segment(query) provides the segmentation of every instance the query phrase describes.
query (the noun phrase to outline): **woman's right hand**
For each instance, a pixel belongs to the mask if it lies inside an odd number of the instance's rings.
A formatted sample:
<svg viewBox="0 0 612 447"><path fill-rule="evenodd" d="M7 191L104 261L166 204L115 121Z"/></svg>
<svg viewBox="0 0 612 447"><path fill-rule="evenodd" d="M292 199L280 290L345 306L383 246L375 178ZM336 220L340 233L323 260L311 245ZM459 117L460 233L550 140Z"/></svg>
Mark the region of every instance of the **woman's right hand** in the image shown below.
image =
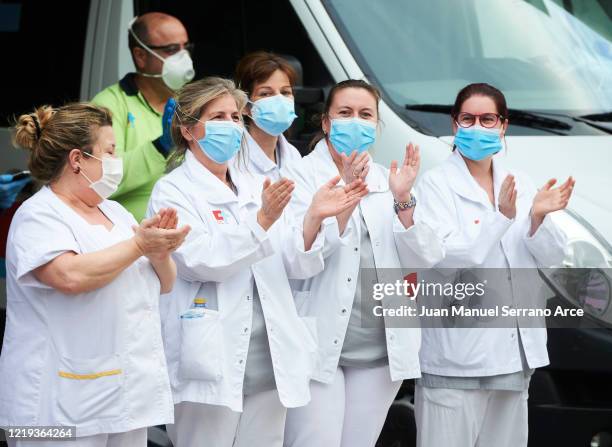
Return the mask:
<svg viewBox="0 0 612 447"><path fill-rule="evenodd" d="M156 215L148 219L144 219L138 226L133 226L134 236L134 241L143 255L152 259L162 259L167 257L181 245L189 232L191 228L187 225L177 229L178 220L176 210L163 208Z"/></svg>
<svg viewBox="0 0 612 447"><path fill-rule="evenodd" d="M516 205L517 193L515 179L513 175L509 174L504 180L501 186L499 194L499 210L503 215L509 219L513 219L516 215Z"/></svg>
<svg viewBox="0 0 612 447"><path fill-rule="evenodd" d="M368 194L368 190L366 184L360 179L356 179L349 184L342 187L337 185L341 178L339 175L326 182L314 195L310 205L305 215L303 223L303 231L304 247L306 251L310 250L320 230L323 220L329 217L336 216L340 233L343 233L348 219L359 202L361 198ZM345 217L341 219L341 215Z"/></svg>
<svg viewBox="0 0 612 447"><path fill-rule="evenodd" d="M271 183L270 179L266 178L263 183L262 200L262 204L260 209L257 214L257 220L260 226L267 231L280 217L284 209L290 201L292 193L295 187L294 182L286 178L282 178L275 183Z"/></svg>

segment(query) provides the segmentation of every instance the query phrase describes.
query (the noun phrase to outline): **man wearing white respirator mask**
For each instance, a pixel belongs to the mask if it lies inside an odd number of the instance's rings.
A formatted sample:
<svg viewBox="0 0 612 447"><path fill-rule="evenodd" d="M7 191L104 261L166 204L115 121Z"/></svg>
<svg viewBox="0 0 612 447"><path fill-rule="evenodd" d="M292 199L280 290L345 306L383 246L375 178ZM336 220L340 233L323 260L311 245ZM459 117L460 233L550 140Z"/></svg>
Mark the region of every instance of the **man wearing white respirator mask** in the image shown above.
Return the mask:
<svg viewBox="0 0 612 447"><path fill-rule="evenodd" d="M153 185L163 174L172 146L170 134L170 123L174 108L173 92L194 78L193 62L190 56L193 46L182 23L177 18L162 13L152 12L133 18L128 27L129 45L136 71L128 74L117 83L107 88L94 97L92 102L110 109L114 115L113 126L117 141L117 152L124 161L122 182L112 198L122 203L139 221L143 218Z"/></svg>

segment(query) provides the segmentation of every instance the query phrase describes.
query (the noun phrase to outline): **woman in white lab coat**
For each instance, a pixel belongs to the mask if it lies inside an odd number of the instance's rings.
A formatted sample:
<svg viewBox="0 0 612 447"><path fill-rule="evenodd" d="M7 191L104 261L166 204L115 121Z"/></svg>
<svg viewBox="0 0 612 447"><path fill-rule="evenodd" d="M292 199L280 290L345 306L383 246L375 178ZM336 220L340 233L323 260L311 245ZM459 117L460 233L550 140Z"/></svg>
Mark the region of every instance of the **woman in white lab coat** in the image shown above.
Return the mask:
<svg viewBox="0 0 612 447"><path fill-rule="evenodd" d="M283 134L291 125L297 116L294 109L293 90L297 76L294 68L283 58L275 54L263 51L259 51L245 55L239 62L236 69L235 78L237 86L248 94L249 102L243 111L246 125L245 139L248 170L268 177L274 182L286 176L288 168L302 158L299 151L289 143Z"/></svg>
<svg viewBox="0 0 612 447"><path fill-rule="evenodd" d="M150 216L166 206L176 207L180 220L190 224L192 230L184 245L172 255L178 266L177 284L162 311L163 333L175 406L175 423L167 426L170 437L176 447L211 445L220 447L265 445L273 447L282 445L286 408L306 405L310 399L308 386L316 358L315 322L297 315L287 277L302 279L316 274L323 269L323 231L315 230L315 241L305 251L301 225L293 225L283 210L291 198L294 183L284 178L275 182L246 170L241 143L243 132L241 113L247 97L231 81L217 78L206 78L186 86L178 93L176 113L171 127L176 146L175 163L179 165L155 185L149 205ZM321 220L352 206L366 192L362 182L356 181L349 187L335 188L340 176L330 175L327 183L319 190L308 211L313 220Z"/></svg>
<svg viewBox="0 0 612 447"><path fill-rule="evenodd" d="M176 268L169 254L181 244L190 228L177 229L176 211L165 209L138 225L133 216L118 203L105 199L116 190L123 174L121 159L114 157L115 140L109 110L86 104L70 104L57 109L42 107L30 114L21 116L16 127L15 142L29 151L29 170L44 186L17 210L10 228L7 245L7 322L0 364L0 426L75 426L77 439L71 446L147 446L147 426L171 422L173 418L171 395L159 324L158 303L160 292L169 292L175 280ZM9 445L27 446L57 445L53 442L9 439Z"/></svg>
<svg viewBox="0 0 612 447"><path fill-rule="evenodd" d="M369 192L361 201L329 221L323 242L325 270L303 284L303 290L296 293L296 304L299 315L317 317L319 348L319 363L311 384L312 401L309 405L288 411L284 445L295 447L325 446L330 447L374 447L389 409L403 380L420 376L418 356L421 335L418 328L386 326L383 318L374 316L372 312L377 303L362 285L362 274L377 283L393 283L400 267L413 268L430 265L440 260L441 252L434 234L426 225L414 225L412 217L417 203L411 192L419 167L419 150L410 144L400 167L394 161L389 170L371 160L368 150L375 140L378 123L379 91L362 80L347 80L333 86L326 103L322 121L323 134L310 154L289 170L289 177L296 180L295 196L290 205L296 216L303 220L306 246L315 238L310 226L319 227L305 212L313 194L329 177L340 173L344 181L350 183L356 177L364 179Z"/></svg>
<svg viewBox="0 0 612 447"><path fill-rule="evenodd" d="M436 231L444 250L444 259L435 266L441 269L479 268L501 270L503 279L490 284L514 305L537 288L537 282L517 278L518 268L531 269L559 264L563 259L564 236L551 220L550 213L566 208L575 182L571 177L559 187L553 188L555 180L549 180L538 192L527 176L504 168L503 158L493 156L501 150L508 123L508 111L503 93L488 84L470 84L460 91L452 111L452 124L455 135L453 152L444 163L424 174L417 189L421 205L415 213L415 221L426 223ZM498 446L518 447L527 445L527 390L533 369L548 364L545 328L526 328L518 324L492 328L424 328L421 355L422 378L417 381L415 402L419 447L445 446Z"/></svg>

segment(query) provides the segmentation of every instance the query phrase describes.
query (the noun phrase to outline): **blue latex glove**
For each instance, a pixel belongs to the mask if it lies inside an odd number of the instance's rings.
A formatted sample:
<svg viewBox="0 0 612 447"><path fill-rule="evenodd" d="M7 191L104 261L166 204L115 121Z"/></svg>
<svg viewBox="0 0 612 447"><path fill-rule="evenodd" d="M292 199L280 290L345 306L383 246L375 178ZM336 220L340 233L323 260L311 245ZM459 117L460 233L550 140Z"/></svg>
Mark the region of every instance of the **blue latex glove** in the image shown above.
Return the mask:
<svg viewBox="0 0 612 447"><path fill-rule="evenodd" d="M13 175L9 174L2 174L0 177L0 209L6 209L10 208L15 201L19 193L27 183L31 181L31 177L22 178L22 179L13 181Z"/></svg>
<svg viewBox="0 0 612 447"><path fill-rule="evenodd" d="M171 135L171 126L172 118L174 114L176 107L176 101L172 96L167 102L164 108L164 112L162 118L162 126L163 132L162 136L158 140L159 145L165 152L166 156L173 147L173 143Z"/></svg>

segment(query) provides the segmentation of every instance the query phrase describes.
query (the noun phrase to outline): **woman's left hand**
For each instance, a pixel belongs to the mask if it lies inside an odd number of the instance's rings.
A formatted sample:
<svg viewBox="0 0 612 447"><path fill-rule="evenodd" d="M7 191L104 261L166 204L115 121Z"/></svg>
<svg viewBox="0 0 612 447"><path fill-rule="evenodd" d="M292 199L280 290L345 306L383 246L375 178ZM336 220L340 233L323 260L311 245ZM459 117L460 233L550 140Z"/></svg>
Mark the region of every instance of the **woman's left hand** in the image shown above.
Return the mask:
<svg viewBox="0 0 612 447"><path fill-rule="evenodd" d="M349 157L345 153L341 154L342 169L340 173L345 184L348 185L359 179L365 180L369 171L369 153L366 151L359 153L354 150Z"/></svg>
<svg viewBox="0 0 612 447"><path fill-rule="evenodd" d="M572 193L576 181L570 176L566 182L557 188L552 188L557 179L550 179L538 192L534 198L531 213L531 226L529 235L533 236L540 226L547 214L559 210L566 208Z"/></svg>
<svg viewBox="0 0 612 447"><path fill-rule="evenodd" d="M406 146L405 156L402 164L398 169L398 164L395 160L391 162L389 177L389 186L394 198L398 202L406 202L410 200L411 192L419 170L420 164L420 155L419 146L411 143Z"/></svg>
<svg viewBox="0 0 612 447"><path fill-rule="evenodd" d="M164 208L159 210L160 220L157 228L164 229L176 229L178 222L178 218L176 209L170 208Z"/></svg>
<svg viewBox="0 0 612 447"><path fill-rule="evenodd" d="M555 189L553 187L557 180L555 179L550 179L538 192L534 198L532 208L532 215L536 218L543 218L548 214L552 212L566 208L572 193L575 182L575 180L570 176L565 183Z"/></svg>

